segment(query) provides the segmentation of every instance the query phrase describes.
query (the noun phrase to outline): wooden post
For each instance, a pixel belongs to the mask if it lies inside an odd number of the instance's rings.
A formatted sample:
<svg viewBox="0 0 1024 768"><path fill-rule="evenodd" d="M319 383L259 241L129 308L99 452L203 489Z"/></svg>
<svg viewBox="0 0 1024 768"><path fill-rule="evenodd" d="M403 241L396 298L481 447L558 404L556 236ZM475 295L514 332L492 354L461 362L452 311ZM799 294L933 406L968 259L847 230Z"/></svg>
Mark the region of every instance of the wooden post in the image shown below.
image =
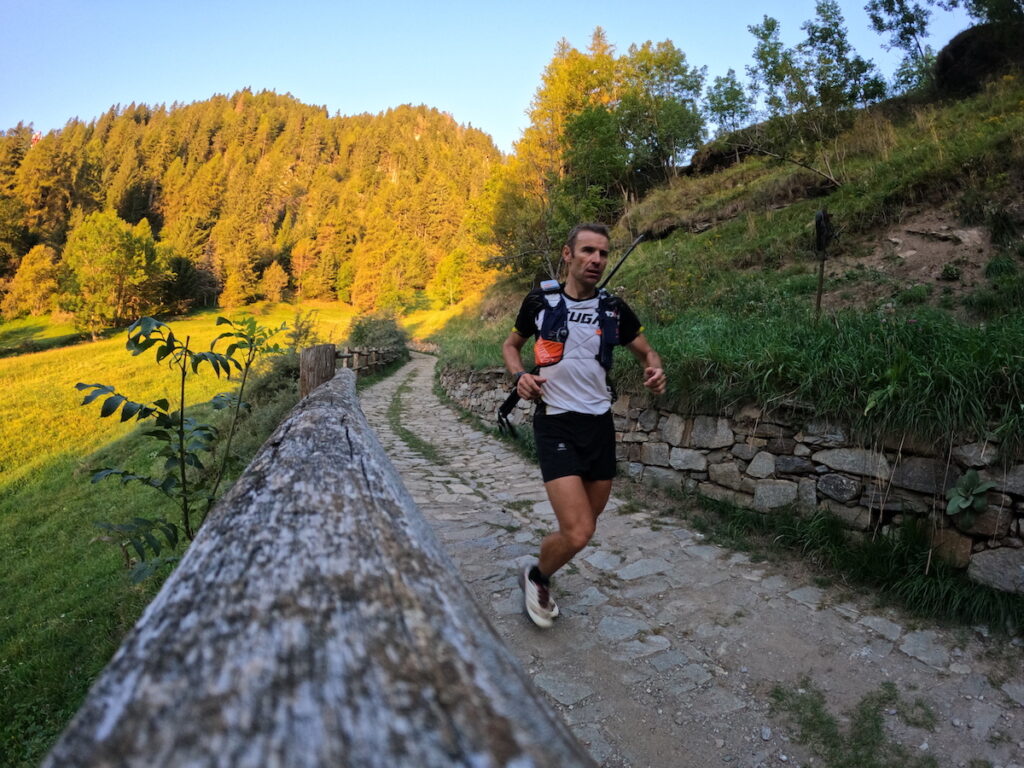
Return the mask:
<svg viewBox="0 0 1024 768"><path fill-rule="evenodd" d="M335 376L336 368L336 347L332 344L323 344L303 349L300 354L300 368L299 391L300 397L305 397L317 387Z"/></svg>
<svg viewBox="0 0 1024 768"><path fill-rule="evenodd" d="M344 370L299 402L208 517L182 559L122 645L43 764L44 768L214 766L350 766L354 768L484 766L594 766L593 762L540 695L478 607L363 417L355 391L355 375Z"/></svg>

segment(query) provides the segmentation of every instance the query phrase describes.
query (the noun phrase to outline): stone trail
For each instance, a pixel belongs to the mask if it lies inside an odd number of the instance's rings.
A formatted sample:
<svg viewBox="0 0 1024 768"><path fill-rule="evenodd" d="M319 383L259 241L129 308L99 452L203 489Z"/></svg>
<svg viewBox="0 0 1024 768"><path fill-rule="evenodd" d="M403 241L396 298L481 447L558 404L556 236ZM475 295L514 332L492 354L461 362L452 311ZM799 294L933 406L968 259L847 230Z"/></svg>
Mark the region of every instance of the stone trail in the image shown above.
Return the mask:
<svg viewBox="0 0 1024 768"><path fill-rule="evenodd" d="M805 676L824 693L831 713L845 713L885 682L893 682L906 702L922 698L936 714L935 731L904 725L895 709L885 712L886 734L916 757L933 756L939 766L1024 766L1024 658L1019 643L985 636L984 630L945 630L872 605L866 596L811 585L792 572L707 543L675 518L614 496L591 544L555 577L553 589L562 613L551 630L537 630L524 615L516 576L555 522L536 467L492 438L466 424L433 393L435 358L415 353L409 365L360 394L364 413L492 625L598 763L606 766L741 767L823 765L823 761L794 740L795 730L783 715L769 711L774 686L798 687ZM393 434L386 412L396 394L402 399L402 426L436 449L443 463L430 461Z"/></svg>

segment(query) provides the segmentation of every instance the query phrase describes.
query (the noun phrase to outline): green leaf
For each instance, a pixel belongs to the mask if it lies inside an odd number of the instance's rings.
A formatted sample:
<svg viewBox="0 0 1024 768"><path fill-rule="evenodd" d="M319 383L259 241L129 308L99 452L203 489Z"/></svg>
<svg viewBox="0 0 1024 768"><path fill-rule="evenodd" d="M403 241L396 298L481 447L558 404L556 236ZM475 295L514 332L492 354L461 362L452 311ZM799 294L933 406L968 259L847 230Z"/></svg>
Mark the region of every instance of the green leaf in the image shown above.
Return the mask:
<svg viewBox="0 0 1024 768"><path fill-rule="evenodd" d="M128 399L123 396L114 394L107 398L102 405L99 417L104 418L109 416L116 412L120 405Z"/></svg>
<svg viewBox="0 0 1024 768"><path fill-rule="evenodd" d="M158 539L149 532L143 532L143 536L146 542L155 555L159 557L161 550L161 545Z"/></svg>
<svg viewBox="0 0 1024 768"><path fill-rule="evenodd" d="M81 404L82 405L87 405L102 395L109 394L114 392L114 386L98 385L87 385L97 387L93 392L85 396Z"/></svg>
<svg viewBox="0 0 1024 768"><path fill-rule="evenodd" d="M123 407L120 418L122 422L126 421L136 416L140 412L143 407L141 403L129 401Z"/></svg>
<svg viewBox="0 0 1024 768"><path fill-rule="evenodd" d="M137 537L133 536L129 537L129 541L132 546L135 550L139 557L140 562L146 560L146 553L141 541Z"/></svg>
<svg viewBox="0 0 1024 768"><path fill-rule="evenodd" d="M234 323L227 318L222 316L218 316L215 325L222 325L226 324L233 327Z"/></svg>
<svg viewBox="0 0 1024 768"><path fill-rule="evenodd" d="M169 407L169 403L167 399L160 399L153 401L152 405L161 410L166 412Z"/></svg>

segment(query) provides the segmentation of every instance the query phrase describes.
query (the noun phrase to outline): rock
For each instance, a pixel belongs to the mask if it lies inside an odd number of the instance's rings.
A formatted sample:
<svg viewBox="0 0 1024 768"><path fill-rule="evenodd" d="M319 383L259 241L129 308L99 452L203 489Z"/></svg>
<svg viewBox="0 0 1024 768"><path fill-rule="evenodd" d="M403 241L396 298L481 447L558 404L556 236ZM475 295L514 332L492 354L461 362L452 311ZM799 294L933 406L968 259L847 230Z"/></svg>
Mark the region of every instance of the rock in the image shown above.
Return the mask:
<svg viewBox="0 0 1024 768"><path fill-rule="evenodd" d="M847 435L841 427L825 422L810 422L803 427L803 442L827 448L842 446L847 442Z"/></svg>
<svg viewBox="0 0 1024 768"><path fill-rule="evenodd" d="M644 480L651 485L656 487L673 490L680 490L685 479L685 474L672 469L648 466L645 470L644 475Z"/></svg>
<svg viewBox="0 0 1024 768"><path fill-rule="evenodd" d="M761 451L751 461L746 470L747 474L752 477L761 479L766 478L774 474L776 462L775 456L766 451Z"/></svg>
<svg viewBox="0 0 1024 768"><path fill-rule="evenodd" d="M862 484L858 481L840 474L830 473L820 477L817 482L817 491L824 495L841 502L847 502L852 500L860 494Z"/></svg>
<svg viewBox="0 0 1024 768"><path fill-rule="evenodd" d="M981 442L955 447L952 452L952 458L962 466L969 468L980 468L988 466L997 458L997 450L993 444L986 442Z"/></svg>
<svg viewBox="0 0 1024 768"><path fill-rule="evenodd" d="M749 461L755 457L761 450L760 447L744 443L738 443L733 446L731 452L733 456L745 461Z"/></svg>
<svg viewBox="0 0 1024 768"><path fill-rule="evenodd" d="M669 464L673 469L703 472L707 470L708 464L706 456L698 451L690 449L680 448L673 447L670 452Z"/></svg>
<svg viewBox="0 0 1024 768"><path fill-rule="evenodd" d="M705 482L699 484L697 489L698 493L711 499L730 503L743 508L753 508L754 504L753 496L727 489L710 482Z"/></svg>
<svg viewBox="0 0 1024 768"><path fill-rule="evenodd" d="M872 529L872 515L866 507L849 507L827 498L822 505L832 514L841 520L846 528L855 531L867 531Z"/></svg>
<svg viewBox="0 0 1024 768"><path fill-rule="evenodd" d="M648 442L643 444L641 455L641 461L646 464L665 467L669 465L669 447L668 443L660 442Z"/></svg>
<svg viewBox="0 0 1024 768"><path fill-rule="evenodd" d="M818 451L811 456L815 462L826 465L833 470L880 479L888 479L891 472L889 463L883 454L859 448L842 448Z"/></svg>
<svg viewBox="0 0 1024 768"><path fill-rule="evenodd" d="M658 424L659 414L657 410L658 409L650 408L642 411L638 420L638 424L641 429L648 432L654 430Z"/></svg>
<svg viewBox="0 0 1024 768"><path fill-rule="evenodd" d="M814 472L814 463L807 459L795 456L776 456L775 461L775 472L778 474L810 474Z"/></svg>
<svg viewBox="0 0 1024 768"><path fill-rule="evenodd" d="M803 458L812 455L812 450L802 443L798 443L794 448L793 452L795 456Z"/></svg>
<svg viewBox="0 0 1024 768"><path fill-rule="evenodd" d="M901 499L890 496L886 497L876 485L871 485L866 490L859 500L859 504L873 510L877 510L883 512L898 513L903 511L903 503Z"/></svg>
<svg viewBox="0 0 1024 768"><path fill-rule="evenodd" d="M983 512L975 515L969 528L964 526L960 515L953 516L953 521L957 528L967 534L974 536L983 536L987 538L1003 538L1009 535L1014 515L1008 507L989 506Z"/></svg>
<svg viewBox="0 0 1024 768"><path fill-rule="evenodd" d="M955 481L955 472L947 471L946 463L932 459L917 457L900 458L893 473L891 482L894 486L926 493L945 492Z"/></svg>
<svg viewBox="0 0 1024 768"><path fill-rule="evenodd" d="M724 486L733 490L741 490L742 486L742 479L740 471L736 464L731 462L722 464L709 464L708 469L709 475L711 482Z"/></svg>
<svg viewBox="0 0 1024 768"><path fill-rule="evenodd" d="M791 438L773 438L768 440L767 450L778 455L791 455L797 444L795 440Z"/></svg>
<svg viewBox="0 0 1024 768"><path fill-rule="evenodd" d="M995 471L989 470L978 473L983 481L991 481L995 483L997 490L1003 493L1007 493L1014 494L1018 496L1024 496L1024 463L1013 467L1008 470L1005 475L1000 471Z"/></svg>
<svg viewBox="0 0 1024 768"><path fill-rule="evenodd" d="M760 480L756 485L754 495L754 508L760 511L765 511L795 503L797 499L798 485L792 481L782 480Z"/></svg>
<svg viewBox="0 0 1024 768"><path fill-rule="evenodd" d="M954 567L959 568L966 568L971 560L972 540L950 528L933 530L931 542L937 556Z"/></svg>
<svg viewBox="0 0 1024 768"><path fill-rule="evenodd" d="M1024 549L999 548L976 553L971 558L967 574L972 580L1006 592L1024 594Z"/></svg>
<svg viewBox="0 0 1024 768"><path fill-rule="evenodd" d="M697 416L694 420L693 430L690 437L690 443L692 447L701 448L723 448L731 446L734 442L734 435L727 419L707 416Z"/></svg>
<svg viewBox="0 0 1024 768"><path fill-rule="evenodd" d="M888 640L894 642L899 638L902 633L903 629L900 625L890 621L881 617L869 616L865 616L857 622L869 628L883 637Z"/></svg>
<svg viewBox="0 0 1024 768"><path fill-rule="evenodd" d="M904 653L924 663L937 669L945 669L949 662L949 653L940 641L939 635L935 631L927 630L908 633L899 648Z"/></svg>
<svg viewBox="0 0 1024 768"><path fill-rule="evenodd" d="M816 481L811 478L801 478L798 482L798 506L805 510L813 510L817 508L817 500Z"/></svg>
<svg viewBox="0 0 1024 768"><path fill-rule="evenodd" d="M670 414L665 421L665 425L662 428L662 433L663 439L673 446L679 446L683 444L686 438L688 431L688 427L687 420L677 414Z"/></svg>

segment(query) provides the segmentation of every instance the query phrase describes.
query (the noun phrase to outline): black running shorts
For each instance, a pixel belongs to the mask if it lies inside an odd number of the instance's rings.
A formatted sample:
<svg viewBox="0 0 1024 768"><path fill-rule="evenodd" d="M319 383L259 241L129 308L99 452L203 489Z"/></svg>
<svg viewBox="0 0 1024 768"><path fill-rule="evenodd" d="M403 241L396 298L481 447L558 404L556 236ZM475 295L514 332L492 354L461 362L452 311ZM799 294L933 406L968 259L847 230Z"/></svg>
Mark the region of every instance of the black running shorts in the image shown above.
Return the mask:
<svg viewBox="0 0 1024 768"><path fill-rule="evenodd" d="M540 404L535 411L533 423L536 446L544 482L567 476L579 476L584 480L611 480L616 474L615 439L613 418L610 411L598 416L571 412L549 415Z"/></svg>

